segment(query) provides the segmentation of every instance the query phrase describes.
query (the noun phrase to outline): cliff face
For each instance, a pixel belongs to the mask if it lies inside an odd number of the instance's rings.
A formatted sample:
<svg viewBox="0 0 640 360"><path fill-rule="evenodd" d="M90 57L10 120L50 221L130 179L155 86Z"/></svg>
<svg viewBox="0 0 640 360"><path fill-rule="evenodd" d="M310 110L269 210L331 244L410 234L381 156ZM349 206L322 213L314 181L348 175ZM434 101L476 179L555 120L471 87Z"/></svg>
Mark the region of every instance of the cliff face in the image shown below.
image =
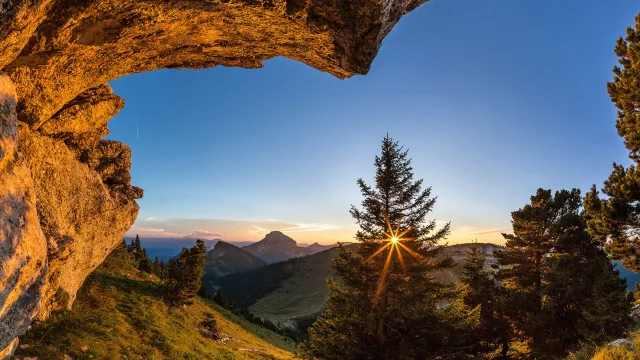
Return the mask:
<svg viewBox="0 0 640 360"><path fill-rule="evenodd" d="M123 143L101 140L108 132L107 123L124 105L124 101L112 92L106 82L125 75L162 68L205 68L219 65L258 68L264 60L279 56L297 60L341 78L366 73L382 41L401 16L427 0L101 0L0 0L0 69L7 75L0 75L0 350L0 358L11 352L19 335L38 313L42 318L57 308L71 305L78 289L86 277L121 239L136 217L139 208L134 200L142 197L142 190L130 184L130 149Z"/></svg>

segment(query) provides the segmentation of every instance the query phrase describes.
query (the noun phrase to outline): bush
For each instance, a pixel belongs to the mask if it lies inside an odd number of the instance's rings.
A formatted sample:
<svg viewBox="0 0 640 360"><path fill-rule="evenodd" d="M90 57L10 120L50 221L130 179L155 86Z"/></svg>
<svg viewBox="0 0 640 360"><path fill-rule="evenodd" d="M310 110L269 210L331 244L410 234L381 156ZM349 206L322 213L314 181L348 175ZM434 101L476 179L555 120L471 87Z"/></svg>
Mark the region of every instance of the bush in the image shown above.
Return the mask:
<svg viewBox="0 0 640 360"><path fill-rule="evenodd" d="M210 319L204 320L200 322L199 327L198 329L203 336L216 340L219 338L217 323L217 320L210 315L211 317Z"/></svg>

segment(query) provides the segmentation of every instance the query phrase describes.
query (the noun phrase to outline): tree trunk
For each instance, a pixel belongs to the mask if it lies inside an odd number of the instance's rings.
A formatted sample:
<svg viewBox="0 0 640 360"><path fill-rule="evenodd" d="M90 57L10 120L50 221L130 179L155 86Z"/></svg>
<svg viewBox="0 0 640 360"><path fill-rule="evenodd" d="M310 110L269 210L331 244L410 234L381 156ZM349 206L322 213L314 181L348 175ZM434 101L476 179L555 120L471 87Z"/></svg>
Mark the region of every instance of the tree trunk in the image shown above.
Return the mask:
<svg viewBox="0 0 640 360"><path fill-rule="evenodd" d="M386 339L384 331L385 321L385 316L387 304L387 295L385 290L382 296L382 300L377 311L378 311L377 327L376 332L376 336L378 351L376 355L376 359L382 359L382 354L384 353L383 349L386 342Z"/></svg>
<svg viewBox="0 0 640 360"><path fill-rule="evenodd" d="M504 336L504 334L503 333L502 340L502 352L501 350L502 358L504 359L508 359L509 341L508 336Z"/></svg>

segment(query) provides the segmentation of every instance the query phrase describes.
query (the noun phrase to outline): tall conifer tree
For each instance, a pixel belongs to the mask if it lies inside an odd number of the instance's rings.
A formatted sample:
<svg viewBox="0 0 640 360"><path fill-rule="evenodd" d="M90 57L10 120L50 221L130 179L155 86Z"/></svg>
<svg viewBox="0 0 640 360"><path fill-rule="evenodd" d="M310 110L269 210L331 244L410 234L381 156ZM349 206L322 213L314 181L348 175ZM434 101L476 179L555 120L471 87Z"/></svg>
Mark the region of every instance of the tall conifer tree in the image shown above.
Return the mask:
<svg viewBox="0 0 640 360"><path fill-rule="evenodd" d="M375 158L375 185L371 186L359 178L358 183L363 196L362 209L352 206L351 214L360 227L355 237L360 243L358 251L352 252L343 247L333 264L344 285L340 286L329 278L328 283L331 293L328 302L328 310L310 329L310 339L302 347L302 353L306 358L327 359L404 359L459 358L470 349L469 329L474 321L465 311L458 294L451 285L442 284L432 276L435 271L452 267L452 260L443 256L438 242L445 239L449 231L449 223L438 229L435 220L426 220L427 216L432 210L436 200L431 194L431 188L422 189L423 180L414 180L411 160L401 146L388 137L383 138L381 155Z"/></svg>
<svg viewBox="0 0 640 360"><path fill-rule="evenodd" d="M142 250L141 242L139 236L140 235L136 235L135 239L131 241L131 246L130 244L129 250L134 260L139 262L141 260Z"/></svg>
<svg viewBox="0 0 640 360"><path fill-rule="evenodd" d="M555 358L564 354L583 340L600 341L623 334L629 323L629 304L625 297L626 280L621 279L604 252L601 244L588 234L586 222L582 212L580 191L576 189L559 191L554 194L549 190L539 189L526 206L512 213L513 234L504 234L506 245L504 250L495 253L501 267L499 274L508 296L507 316L520 335L520 341L528 346L533 358Z"/></svg>
<svg viewBox="0 0 640 360"><path fill-rule="evenodd" d="M628 167L614 163L612 172L601 191L607 196L602 200L595 184L584 200L585 209L588 219L589 232L598 240L606 244L606 250L614 260L622 260L623 266L635 272L640 271L640 167L640 111L640 63L640 13L636 18L635 26L627 29L625 38L619 37L613 52L619 57L619 65L613 68L614 78L608 85L608 91L612 101L618 109L616 127L620 136L624 138L625 145L629 151L629 156L634 164Z"/></svg>
<svg viewBox="0 0 640 360"><path fill-rule="evenodd" d="M498 351L504 359L507 356L511 336L511 328L504 318L503 308L504 304L503 291L496 281L494 276L495 270L485 270L486 257L476 242L469 250L462 266L462 273L458 280L462 288L464 305L479 310L480 320L476 329L476 335L479 341L474 349L474 355L486 355Z"/></svg>
<svg viewBox="0 0 640 360"><path fill-rule="evenodd" d="M206 247L203 241L198 239L195 246L189 249L185 249L180 255L177 260L171 259L168 264L165 282L167 289L167 297L170 304L175 305L179 305L183 304L196 295L201 285L201 279L204 274L204 270Z"/></svg>

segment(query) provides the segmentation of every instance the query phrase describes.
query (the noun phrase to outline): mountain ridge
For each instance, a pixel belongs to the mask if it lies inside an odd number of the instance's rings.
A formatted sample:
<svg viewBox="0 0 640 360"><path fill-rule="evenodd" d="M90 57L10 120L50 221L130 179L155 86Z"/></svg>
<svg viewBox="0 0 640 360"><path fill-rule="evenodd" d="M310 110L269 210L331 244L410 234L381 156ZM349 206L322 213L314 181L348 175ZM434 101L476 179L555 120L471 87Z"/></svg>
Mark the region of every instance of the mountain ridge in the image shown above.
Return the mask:
<svg viewBox="0 0 640 360"><path fill-rule="evenodd" d="M219 277L228 275L236 272L249 271L267 265L267 262L256 256L248 251L229 243L219 240L211 251L207 252L205 264L205 274Z"/></svg>
<svg viewBox="0 0 640 360"><path fill-rule="evenodd" d="M298 246L297 242L292 238L279 231L271 231L261 240L252 244L242 247L245 250L269 263L274 263L313 254L320 251L326 250L325 246L320 245L316 243L306 247Z"/></svg>

